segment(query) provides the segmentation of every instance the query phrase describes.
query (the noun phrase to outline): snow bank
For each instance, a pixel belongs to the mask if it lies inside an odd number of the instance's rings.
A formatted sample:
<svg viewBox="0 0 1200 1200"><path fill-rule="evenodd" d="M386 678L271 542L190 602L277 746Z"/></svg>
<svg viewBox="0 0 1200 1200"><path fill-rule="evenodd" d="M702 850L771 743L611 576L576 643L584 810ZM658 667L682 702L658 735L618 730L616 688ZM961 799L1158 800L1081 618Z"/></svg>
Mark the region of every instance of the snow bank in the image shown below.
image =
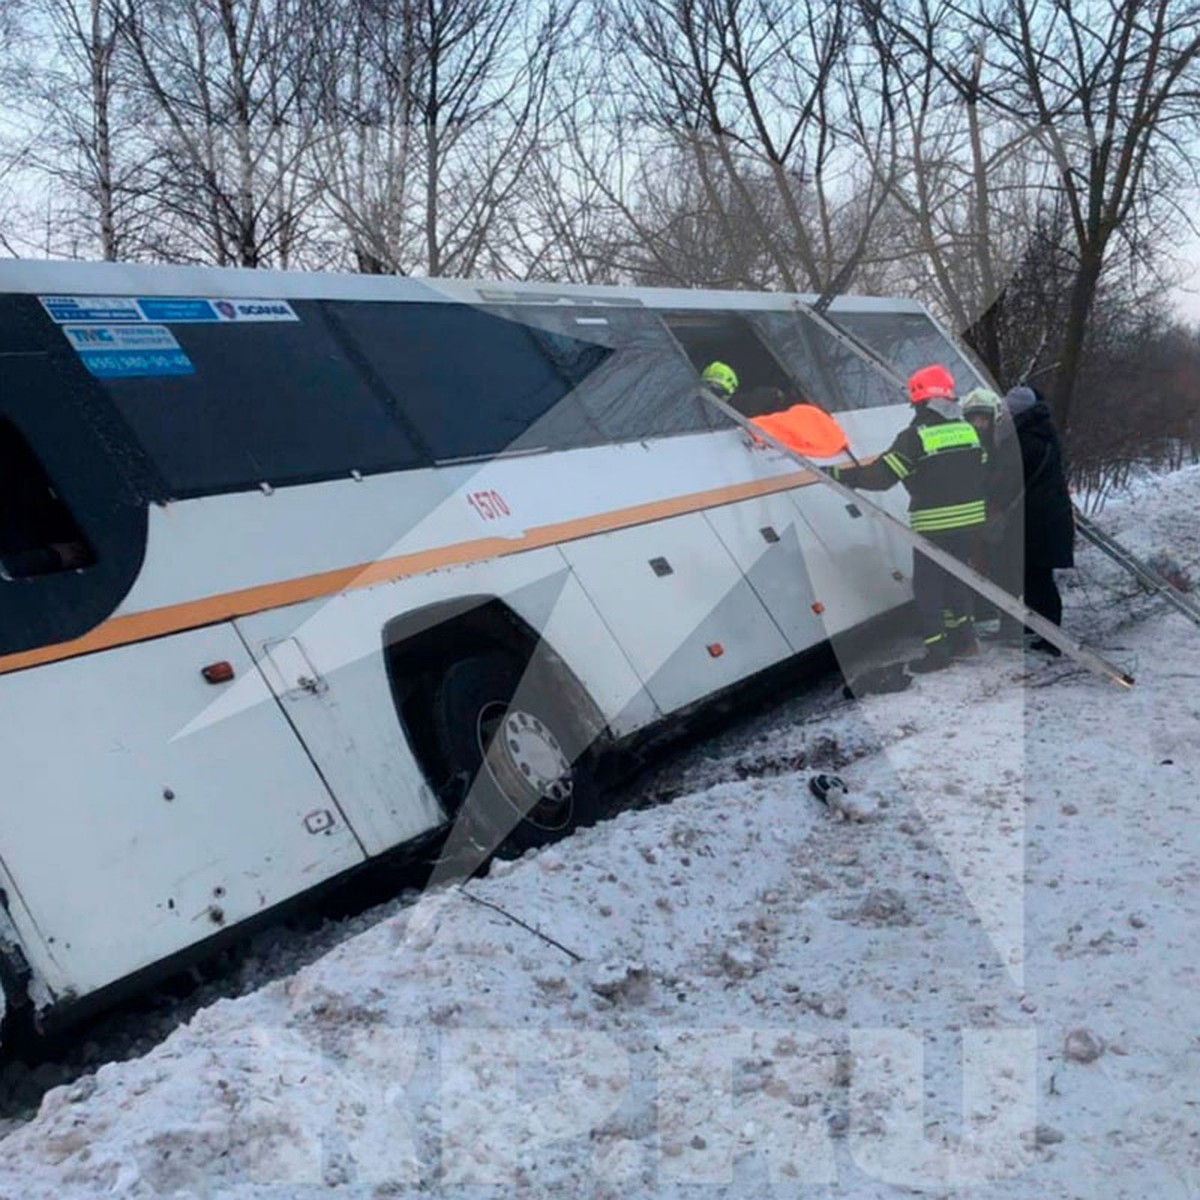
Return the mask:
<svg viewBox="0 0 1200 1200"><path fill-rule="evenodd" d="M1200 1190L1200 1061L1196 1054L1200 743L1200 629L1141 600L1142 623L1120 630L1120 612L1095 593L1118 584L1088 551L1069 619L1105 636L1102 647L1140 678L1132 693L1006 649L912 687L796 721L769 720L722 754L678 771L691 790L668 806L629 814L389 917L288 979L206 1009L149 1054L48 1093L35 1119L3 1140L0 1196L17 1198L561 1195L584 1197L717 1195L942 1196L1183 1200ZM1195 520L1200 472L1190 471L1104 517L1106 525L1200 559ZM836 769L862 802L855 821L840 820L808 795L809 771Z"/></svg>

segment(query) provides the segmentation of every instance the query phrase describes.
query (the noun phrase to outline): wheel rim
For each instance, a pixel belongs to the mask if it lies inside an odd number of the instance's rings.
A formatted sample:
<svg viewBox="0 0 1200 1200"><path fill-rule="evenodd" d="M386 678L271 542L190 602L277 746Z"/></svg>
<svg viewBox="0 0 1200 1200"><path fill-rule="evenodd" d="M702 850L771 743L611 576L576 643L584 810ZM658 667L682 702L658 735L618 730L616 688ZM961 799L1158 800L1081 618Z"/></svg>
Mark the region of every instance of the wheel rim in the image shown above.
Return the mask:
<svg viewBox="0 0 1200 1200"><path fill-rule="evenodd" d="M531 713L499 703L490 703L481 710L477 723L477 740L484 765L501 794L521 819L547 830L560 829L569 820L574 794L574 777L571 763L555 733L542 719Z"/></svg>

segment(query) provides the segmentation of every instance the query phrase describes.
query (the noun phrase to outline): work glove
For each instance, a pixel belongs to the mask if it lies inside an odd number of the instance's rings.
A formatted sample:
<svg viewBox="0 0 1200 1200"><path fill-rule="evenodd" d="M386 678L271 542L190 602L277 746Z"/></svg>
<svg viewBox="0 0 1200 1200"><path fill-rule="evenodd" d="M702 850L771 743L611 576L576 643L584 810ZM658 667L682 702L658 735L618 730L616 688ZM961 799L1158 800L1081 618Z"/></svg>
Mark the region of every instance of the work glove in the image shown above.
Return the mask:
<svg viewBox="0 0 1200 1200"><path fill-rule="evenodd" d="M841 468L835 465L833 466L823 466L819 468L821 472L830 478L841 483Z"/></svg>

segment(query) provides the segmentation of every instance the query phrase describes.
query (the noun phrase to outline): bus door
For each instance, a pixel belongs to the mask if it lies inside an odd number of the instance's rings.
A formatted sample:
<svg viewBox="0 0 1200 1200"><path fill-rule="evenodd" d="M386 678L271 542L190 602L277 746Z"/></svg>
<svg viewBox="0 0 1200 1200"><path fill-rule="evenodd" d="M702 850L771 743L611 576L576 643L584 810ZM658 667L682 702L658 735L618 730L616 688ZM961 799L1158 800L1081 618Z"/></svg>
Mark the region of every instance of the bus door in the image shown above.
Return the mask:
<svg viewBox="0 0 1200 1200"><path fill-rule="evenodd" d="M828 487L815 485L795 489L790 495L800 519L805 560L826 638L835 636L900 605L909 598L908 576L897 568L897 547L903 544L876 521ZM882 503L894 508L896 500L887 496ZM872 494L871 501L879 503L881 498Z"/></svg>

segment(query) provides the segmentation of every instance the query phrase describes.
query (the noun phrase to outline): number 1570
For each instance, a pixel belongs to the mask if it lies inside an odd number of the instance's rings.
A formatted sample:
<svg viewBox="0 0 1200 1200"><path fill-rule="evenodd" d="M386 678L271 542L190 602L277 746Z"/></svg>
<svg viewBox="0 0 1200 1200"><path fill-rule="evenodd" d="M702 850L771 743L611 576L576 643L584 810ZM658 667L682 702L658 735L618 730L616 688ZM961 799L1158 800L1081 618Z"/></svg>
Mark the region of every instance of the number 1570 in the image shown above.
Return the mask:
<svg viewBox="0 0 1200 1200"><path fill-rule="evenodd" d="M494 490L471 493L467 497L467 501L479 516L488 521L492 521L511 515L511 510L501 494Z"/></svg>

